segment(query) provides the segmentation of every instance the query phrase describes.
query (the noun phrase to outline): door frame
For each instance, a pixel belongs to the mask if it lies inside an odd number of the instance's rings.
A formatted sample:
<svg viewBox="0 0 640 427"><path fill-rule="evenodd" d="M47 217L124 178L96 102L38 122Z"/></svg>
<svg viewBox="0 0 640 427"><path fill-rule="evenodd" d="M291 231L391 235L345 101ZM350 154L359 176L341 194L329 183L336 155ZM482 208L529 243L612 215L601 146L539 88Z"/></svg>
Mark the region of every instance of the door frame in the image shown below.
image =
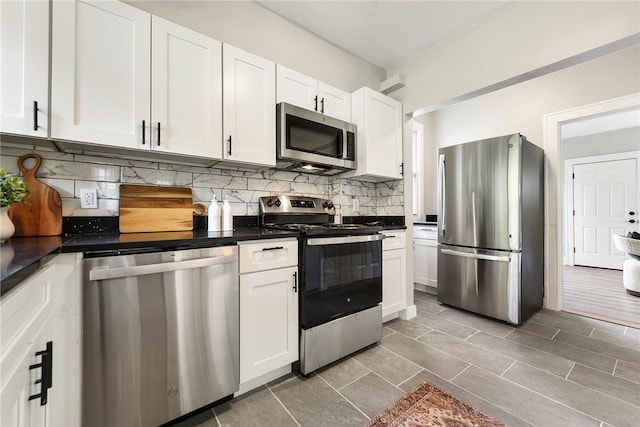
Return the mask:
<svg viewBox="0 0 640 427"><path fill-rule="evenodd" d="M640 104L640 92L624 96L543 115L543 145L546 155L545 182L545 263L544 307L553 310L562 310L563 257L564 223L563 219L564 201L564 186L562 182L564 174L564 165L562 155L562 148L561 125L585 117L638 108Z"/></svg>
<svg viewBox="0 0 640 427"><path fill-rule="evenodd" d="M637 172L640 172L640 151L629 151L602 155L566 159L564 160L564 181L565 197L564 210L566 230L563 248L564 258L564 265L575 266L575 253L569 249L573 247L574 241L574 216L570 214L574 209L573 200L574 191L572 175L573 167L580 164L598 163L621 160L636 159L636 164ZM640 201L640 184L636 189L639 193L636 200Z"/></svg>

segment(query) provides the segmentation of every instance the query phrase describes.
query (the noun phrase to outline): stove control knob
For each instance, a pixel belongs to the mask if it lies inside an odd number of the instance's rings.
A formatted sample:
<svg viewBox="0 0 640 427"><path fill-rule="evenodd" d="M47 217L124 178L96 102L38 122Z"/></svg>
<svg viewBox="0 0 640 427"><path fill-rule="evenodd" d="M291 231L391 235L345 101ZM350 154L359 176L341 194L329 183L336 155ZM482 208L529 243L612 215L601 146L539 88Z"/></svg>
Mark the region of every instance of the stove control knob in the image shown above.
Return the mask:
<svg viewBox="0 0 640 427"><path fill-rule="evenodd" d="M278 199L276 199L275 204L276 207L280 207L281 205L281 201Z"/></svg>
<svg viewBox="0 0 640 427"><path fill-rule="evenodd" d="M266 203L266 204L268 207L272 207L273 206L273 202L272 199L268 199Z"/></svg>
<svg viewBox="0 0 640 427"><path fill-rule="evenodd" d="M327 201L323 202L322 206L327 209L332 209L334 206L332 202L330 201Z"/></svg>

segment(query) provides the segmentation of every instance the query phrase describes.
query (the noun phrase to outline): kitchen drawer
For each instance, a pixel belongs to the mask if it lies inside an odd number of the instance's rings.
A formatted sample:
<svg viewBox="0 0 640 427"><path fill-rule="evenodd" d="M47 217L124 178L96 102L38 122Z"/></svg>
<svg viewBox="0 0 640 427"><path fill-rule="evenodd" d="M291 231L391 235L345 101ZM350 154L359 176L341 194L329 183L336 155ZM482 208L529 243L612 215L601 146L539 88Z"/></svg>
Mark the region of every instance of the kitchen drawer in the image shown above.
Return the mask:
<svg viewBox="0 0 640 427"><path fill-rule="evenodd" d="M414 239L426 239L433 240L437 241L437 226L433 225L424 225L414 224Z"/></svg>
<svg viewBox="0 0 640 427"><path fill-rule="evenodd" d="M387 230L382 232L385 236L383 243L383 251L401 248L405 248L406 244L406 235L405 231L401 230Z"/></svg>
<svg viewBox="0 0 640 427"><path fill-rule="evenodd" d="M239 273L241 274L293 266L297 266L298 262L298 244L297 239L287 239L283 240L277 240L241 242L238 243L239 251Z"/></svg>

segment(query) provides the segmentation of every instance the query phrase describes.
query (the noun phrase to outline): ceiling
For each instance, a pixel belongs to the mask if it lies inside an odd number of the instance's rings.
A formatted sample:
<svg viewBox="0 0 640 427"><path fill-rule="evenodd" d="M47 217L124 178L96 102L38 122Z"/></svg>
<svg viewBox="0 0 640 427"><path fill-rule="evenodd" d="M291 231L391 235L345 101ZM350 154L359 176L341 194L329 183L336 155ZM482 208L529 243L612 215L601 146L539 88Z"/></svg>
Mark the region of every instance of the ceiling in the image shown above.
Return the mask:
<svg viewBox="0 0 640 427"><path fill-rule="evenodd" d="M425 50L431 45L462 31L513 1L486 1L482 0L466 1L411 1L395 0L335 1L257 0L257 3L271 10L277 14L317 35L323 39L367 61L385 69L391 68L414 57Z"/></svg>
<svg viewBox="0 0 640 427"><path fill-rule="evenodd" d="M617 130L636 127L640 127L640 108L635 109L620 111L602 115L592 116L568 123L562 125L561 130L561 135L563 139L579 137Z"/></svg>

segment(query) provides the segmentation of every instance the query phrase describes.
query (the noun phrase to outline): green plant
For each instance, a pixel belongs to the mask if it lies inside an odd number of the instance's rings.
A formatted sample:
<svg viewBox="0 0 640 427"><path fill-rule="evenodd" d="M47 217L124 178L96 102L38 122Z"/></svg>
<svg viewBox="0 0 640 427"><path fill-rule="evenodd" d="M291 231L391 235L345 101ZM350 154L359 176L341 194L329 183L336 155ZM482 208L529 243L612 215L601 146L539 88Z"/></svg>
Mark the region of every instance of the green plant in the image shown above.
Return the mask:
<svg viewBox="0 0 640 427"><path fill-rule="evenodd" d="M18 176L13 176L8 173L5 168L0 168L0 207L10 206L13 202L23 202L27 199L29 192L23 180Z"/></svg>

